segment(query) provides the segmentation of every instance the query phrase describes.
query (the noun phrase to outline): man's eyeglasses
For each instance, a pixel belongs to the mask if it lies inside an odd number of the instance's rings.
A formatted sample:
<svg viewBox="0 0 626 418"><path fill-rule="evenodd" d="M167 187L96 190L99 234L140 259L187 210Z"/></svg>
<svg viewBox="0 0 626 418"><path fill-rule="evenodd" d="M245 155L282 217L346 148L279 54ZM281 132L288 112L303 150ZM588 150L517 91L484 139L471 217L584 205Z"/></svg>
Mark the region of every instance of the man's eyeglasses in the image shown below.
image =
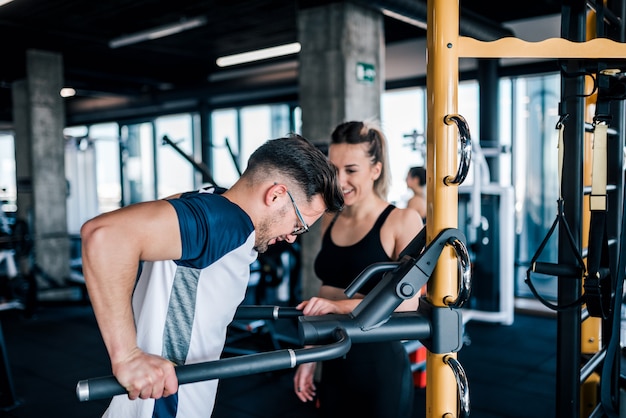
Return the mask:
<svg viewBox="0 0 626 418"><path fill-rule="evenodd" d="M305 233L309 231L309 227L304 220L297 206L293 197L289 191L287 189L287 193L293 205L296 214L299 220L302 225L298 227L295 228L291 234L292 235L300 235Z"/></svg>

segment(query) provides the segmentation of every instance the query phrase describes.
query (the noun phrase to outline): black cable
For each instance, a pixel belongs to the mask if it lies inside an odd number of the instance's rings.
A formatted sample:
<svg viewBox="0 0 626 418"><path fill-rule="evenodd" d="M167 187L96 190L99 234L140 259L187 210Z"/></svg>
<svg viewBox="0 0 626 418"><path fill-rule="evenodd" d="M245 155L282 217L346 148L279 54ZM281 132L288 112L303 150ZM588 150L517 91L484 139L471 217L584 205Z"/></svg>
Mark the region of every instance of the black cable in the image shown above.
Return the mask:
<svg viewBox="0 0 626 418"><path fill-rule="evenodd" d="M616 394L619 399L619 390L618 379L614 379L613 373L616 366L619 368L619 363L615 364L620 345L621 333L621 306L623 302L623 282L626 275L624 273L624 263L626 256L626 241L624 236L624 232L626 228L626 216L622 215L622 220L620 232L619 253L616 272L617 280L614 296L614 303L612 319L611 336L607 347L607 351L602 369L600 394L601 398L600 402L604 411L609 418L619 418L619 400L611 396ZM624 200L622 200L623 208L621 213L624 214Z"/></svg>

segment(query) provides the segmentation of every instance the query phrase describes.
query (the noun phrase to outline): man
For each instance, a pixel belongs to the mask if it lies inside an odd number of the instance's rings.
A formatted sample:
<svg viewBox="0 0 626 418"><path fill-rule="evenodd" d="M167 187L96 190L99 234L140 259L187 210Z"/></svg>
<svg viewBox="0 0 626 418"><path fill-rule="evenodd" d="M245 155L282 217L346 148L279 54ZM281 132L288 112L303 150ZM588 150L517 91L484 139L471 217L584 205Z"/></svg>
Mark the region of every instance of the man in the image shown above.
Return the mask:
<svg viewBox="0 0 626 418"><path fill-rule="evenodd" d="M301 136L291 136L268 141L251 155L246 170L233 186L222 193L186 193L173 198L136 204L101 215L85 223L81 229L83 269L89 295L112 366L112 372L129 394L114 397L104 416L117 418L160 417L208 417L213 409L217 387L217 380L189 384L179 387L173 365L196 363L219 359L225 341L226 329L245 294L252 262L271 245L283 240L291 243L326 211L335 212L343 207L343 199L335 168L322 153ZM141 276L136 280L141 261Z"/></svg>
<svg viewBox="0 0 626 418"><path fill-rule="evenodd" d="M426 191L426 172L424 167L411 167L407 173L406 182L407 186L414 194L408 201L406 207L414 209L419 213L425 223L427 210Z"/></svg>

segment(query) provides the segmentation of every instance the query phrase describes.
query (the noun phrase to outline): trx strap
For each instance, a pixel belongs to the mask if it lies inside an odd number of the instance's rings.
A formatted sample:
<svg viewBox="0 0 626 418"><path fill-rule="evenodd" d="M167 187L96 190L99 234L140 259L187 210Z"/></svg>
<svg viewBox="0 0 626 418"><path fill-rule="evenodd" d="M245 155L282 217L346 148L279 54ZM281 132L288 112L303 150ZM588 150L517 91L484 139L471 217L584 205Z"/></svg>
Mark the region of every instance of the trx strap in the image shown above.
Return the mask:
<svg viewBox="0 0 626 418"><path fill-rule="evenodd" d="M525 281L536 298L544 305L550 309L558 311L562 311L576 307L583 303L583 296L573 302L563 305L558 305L551 303L540 296L533 284L531 278L531 273L536 273L562 277L576 278L581 279L585 271L585 267L584 262L575 244L572 233L564 217L564 203L561 192L561 177L563 165L563 149L564 147L563 134L564 127L563 122L569 116L567 115L561 117L556 127L559 131L558 140L558 159L559 193L557 216L549 231L531 260ZM559 231L564 231L568 244L576 261L575 265L562 263L556 264L537 261L547 243L554 232L559 225Z"/></svg>
<svg viewBox="0 0 626 418"><path fill-rule="evenodd" d="M600 118L594 118L593 156L592 173L592 188L589 200L591 213L588 245L587 266L588 273L585 277L584 284L585 299L590 316L607 319L611 310L612 288L606 219L607 209L607 197L606 193L607 175L607 132L608 126L605 121L600 121Z"/></svg>

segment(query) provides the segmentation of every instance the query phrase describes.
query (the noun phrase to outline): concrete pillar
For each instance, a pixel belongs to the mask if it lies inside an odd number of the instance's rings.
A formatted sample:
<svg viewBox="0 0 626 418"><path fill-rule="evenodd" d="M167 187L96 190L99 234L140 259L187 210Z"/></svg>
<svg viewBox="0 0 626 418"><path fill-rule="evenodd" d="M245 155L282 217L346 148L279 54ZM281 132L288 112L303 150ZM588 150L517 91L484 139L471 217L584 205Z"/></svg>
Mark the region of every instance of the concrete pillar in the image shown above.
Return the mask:
<svg viewBox="0 0 626 418"><path fill-rule="evenodd" d="M384 86L384 43L383 16L377 11L347 2L339 2L318 7L303 9L298 12L298 36L301 44L299 74L299 100L302 111L302 135L322 147L328 145L330 135L335 126L344 121L361 120L380 121L380 101ZM302 236L302 298L307 299L316 294L321 283L314 274L313 267L314 260L321 244L320 226L318 221L310 233Z"/></svg>
<svg viewBox="0 0 626 418"><path fill-rule="evenodd" d="M59 93L63 85L63 68L62 57L56 53L28 49L26 56L27 78L14 83L12 92L15 133L18 217L27 221L29 225L29 231L34 240L34 262L44 274L38 275L38 287L44 288L62 284L69 275L70 252L67 231L66 199L67 187L65 174L63 129L65 125L64 105Z"/></svg>

